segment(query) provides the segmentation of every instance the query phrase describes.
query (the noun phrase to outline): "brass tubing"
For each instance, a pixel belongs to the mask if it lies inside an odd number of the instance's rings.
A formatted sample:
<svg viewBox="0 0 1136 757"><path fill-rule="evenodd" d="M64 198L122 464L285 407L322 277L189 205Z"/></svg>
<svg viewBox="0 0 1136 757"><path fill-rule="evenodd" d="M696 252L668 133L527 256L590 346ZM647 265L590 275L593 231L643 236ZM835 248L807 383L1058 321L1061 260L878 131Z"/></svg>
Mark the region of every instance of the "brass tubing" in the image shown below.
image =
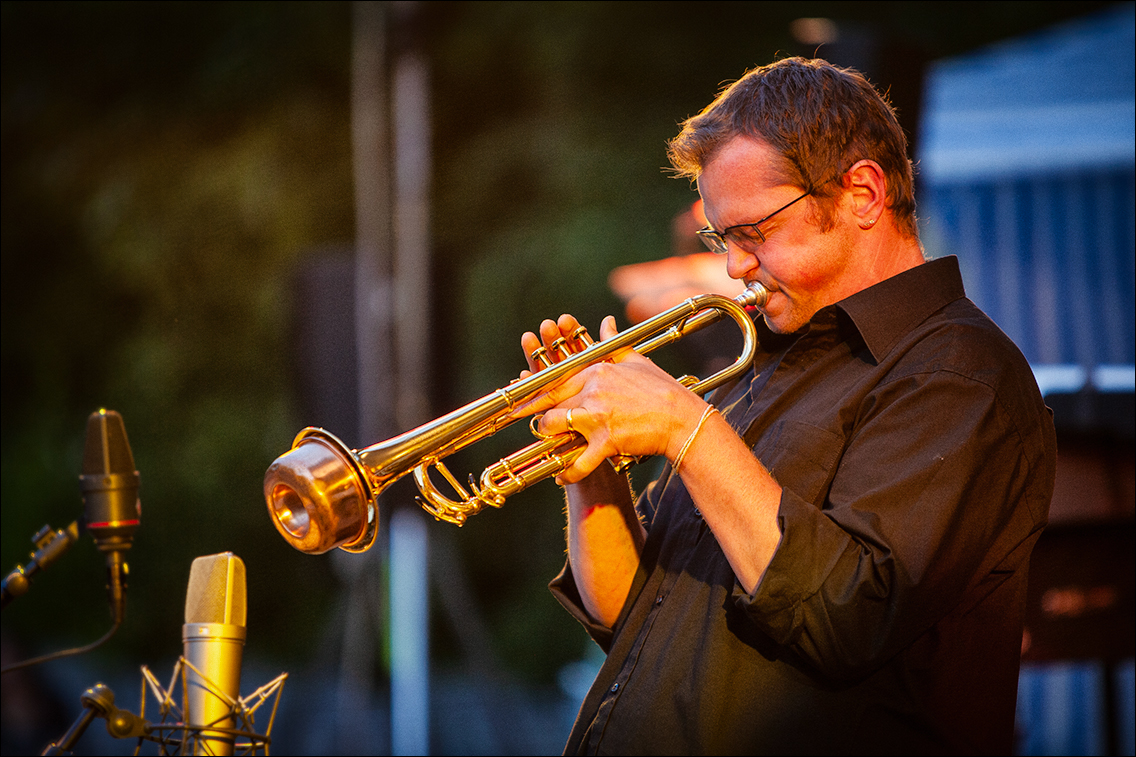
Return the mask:
<svg viewBox="0 0 1136 757"><path fill-rule="evenodd" d="M573 432L537 442L487 468L471 493L455 485L461 500L446 498L429 479L429 469L437 466L453 486L454 478L441 464L442 459L471 444L492 435L516 421L512 411L564 379L627 348L646 354L729 315L744 333L743 352L731 366L703 380L683 383L700 396L747 370L756 349L756 329L745 307L762 307L770 293L756 282L735 299L713 294L690 298L669 310L601 342L592 342L585 333L574 334L570 341L583 347L572 355L570 345L560 345L558 352L569 356L424 425L380 443L354 451L323 429L306 428L296 438L291 449L272 463L265 474L264 491L269 512L280 535L299 550L316 555L336 547L352 552L365 551L373 543L379 528L376 498L389 484L413 471L423 499L423 507L437 518L461 525L468 516L488 506L499 507L505 498L542 479L556 475L573 462L587 442Z"/></svg>

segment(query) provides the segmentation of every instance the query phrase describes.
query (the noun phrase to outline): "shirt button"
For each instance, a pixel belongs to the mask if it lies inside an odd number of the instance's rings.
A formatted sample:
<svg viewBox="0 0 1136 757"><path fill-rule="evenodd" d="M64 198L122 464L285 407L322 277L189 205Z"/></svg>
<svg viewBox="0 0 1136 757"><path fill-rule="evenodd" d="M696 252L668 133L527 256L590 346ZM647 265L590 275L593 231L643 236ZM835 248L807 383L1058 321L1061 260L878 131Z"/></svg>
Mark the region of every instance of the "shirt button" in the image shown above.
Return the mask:
<svg viewBox="0 0 1136 757"><path fill-rule="evenodd" d="M661 605L663 601L663 596L657 596L655 602L656 605Z"/></svg>
<svg viewBox="0 0 1136 757"><path fill-rule="evenodd" d="M612 685L611 690L610 688L611 693L616 693L619 688L619 683L616 683Z"/></svg>

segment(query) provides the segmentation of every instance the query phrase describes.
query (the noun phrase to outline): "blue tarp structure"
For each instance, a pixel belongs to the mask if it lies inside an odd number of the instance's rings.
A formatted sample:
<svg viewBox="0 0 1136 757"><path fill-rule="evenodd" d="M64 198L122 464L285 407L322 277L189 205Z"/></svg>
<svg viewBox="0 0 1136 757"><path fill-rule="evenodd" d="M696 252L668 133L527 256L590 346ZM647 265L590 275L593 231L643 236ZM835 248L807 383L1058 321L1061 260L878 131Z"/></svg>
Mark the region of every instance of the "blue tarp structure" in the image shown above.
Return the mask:
<svg viewBox="0 0 1136 757"><path fill-rule="evenodd" d="M1046 394L1083 390L1130 393L1136 390L1136 301L1136 194L1136 6L1128 2L1108 11L930 66L926 83L918 165L924 238L932 254L958 254L969 295L1021 346Z"/></svg>

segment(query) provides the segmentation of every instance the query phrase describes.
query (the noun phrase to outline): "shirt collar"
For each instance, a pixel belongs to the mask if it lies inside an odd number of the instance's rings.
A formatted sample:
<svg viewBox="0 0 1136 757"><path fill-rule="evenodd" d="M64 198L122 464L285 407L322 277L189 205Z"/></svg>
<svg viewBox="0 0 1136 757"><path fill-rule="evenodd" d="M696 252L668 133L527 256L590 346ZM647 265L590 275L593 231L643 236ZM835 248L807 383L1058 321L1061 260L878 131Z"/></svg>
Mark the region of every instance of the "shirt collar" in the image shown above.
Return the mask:
<svg viewBox="0 0 1136 757"><path fill-rule="evenodd" d="M880 361L901 338L945 305L966 296L956 256L948 256L916 266L848 297L836 304L852 321L875 360Z"/></svg>

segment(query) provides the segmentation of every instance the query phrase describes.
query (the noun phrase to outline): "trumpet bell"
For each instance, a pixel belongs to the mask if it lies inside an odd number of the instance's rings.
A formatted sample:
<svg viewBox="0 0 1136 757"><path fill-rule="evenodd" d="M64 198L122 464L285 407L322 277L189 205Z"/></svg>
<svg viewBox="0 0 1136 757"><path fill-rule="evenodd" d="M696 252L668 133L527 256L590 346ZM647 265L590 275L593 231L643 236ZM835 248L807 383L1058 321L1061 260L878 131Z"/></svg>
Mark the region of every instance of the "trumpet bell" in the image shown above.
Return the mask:
<svg viewBox="0 0 1136 757"><path fill-rule="evenodd" d="M280 534L295 548L308 554L320 554L338 547L350 552L366 551L375 540L379 528L377 504L366 477L351 450L335 436L321 429L307 428L297 436L291 449L272 464L265 476L264 493L273 522Z"/></svg>

